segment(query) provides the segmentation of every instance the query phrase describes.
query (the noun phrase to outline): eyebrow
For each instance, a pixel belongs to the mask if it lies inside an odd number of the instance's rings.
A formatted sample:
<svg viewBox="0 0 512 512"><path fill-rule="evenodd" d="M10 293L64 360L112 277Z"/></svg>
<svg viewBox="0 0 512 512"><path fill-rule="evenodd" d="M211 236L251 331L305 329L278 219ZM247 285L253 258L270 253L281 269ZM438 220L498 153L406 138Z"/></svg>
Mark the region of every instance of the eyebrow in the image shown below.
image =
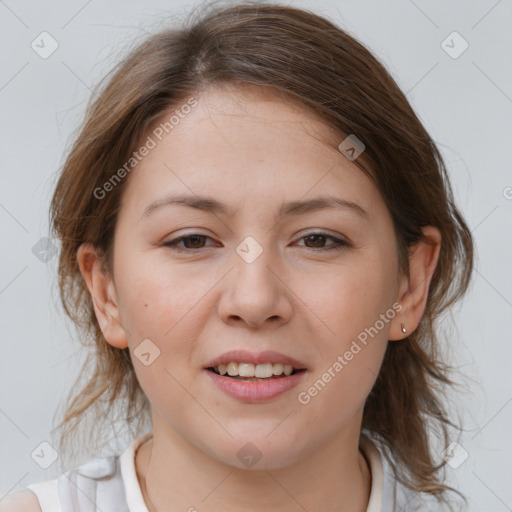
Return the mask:
<svg viewBox="0 0 512 512"><path fill-rule="evenodd" d="M354 212L364 219L369 220L369 213L362 206L355 202L332 196L321 196L307 200L299 200L286 202L282 204L277 214L277 218L288 216L299 215L325 209L343 209ZM181 205L218 215L223 215L228 216L233 214L228 205L208 196L190 195L181 194L168 196L150 203L145 209L141 217L141 220L148 217L150 214L164 206Z"/></svg>

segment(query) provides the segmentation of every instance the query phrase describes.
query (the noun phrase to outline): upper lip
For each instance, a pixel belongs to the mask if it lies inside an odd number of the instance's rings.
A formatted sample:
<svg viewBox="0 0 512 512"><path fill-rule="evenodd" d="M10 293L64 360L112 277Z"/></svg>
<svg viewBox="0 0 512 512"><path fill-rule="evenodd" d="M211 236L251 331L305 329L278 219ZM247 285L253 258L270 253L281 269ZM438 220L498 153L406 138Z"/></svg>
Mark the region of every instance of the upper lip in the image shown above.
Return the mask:
<svg viewBox="0 0 512 512"><path fill-rule="evenodd" d="M306 365L303 363L293 358L271 350L256 353L243 350L232 350L222 354L211 361L204 367L206 368L215 367L221 364L227 364L231 362L237 362L257 364L272 363L280 363L284 365L289 365L298 370L301 369L306 369Z"/></svg>

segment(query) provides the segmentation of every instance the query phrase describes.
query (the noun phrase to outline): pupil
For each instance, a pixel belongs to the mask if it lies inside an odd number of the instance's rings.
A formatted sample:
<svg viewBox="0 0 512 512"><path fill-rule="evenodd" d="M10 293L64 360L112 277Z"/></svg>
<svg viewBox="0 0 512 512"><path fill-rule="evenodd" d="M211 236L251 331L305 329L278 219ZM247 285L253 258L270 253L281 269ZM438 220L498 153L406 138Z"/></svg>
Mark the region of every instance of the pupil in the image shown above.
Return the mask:
<svg viewBox="0 0 512 512"><path fill-rule="evenodd" d="M310 239L317 239L317 243L319 238L321 242L324 241L324 236L322 235L311 235L305 238L312 240ZM312 242L315 243L315 241ZM316 248L316 245L315 246Z"/></svg>
<svg viewBox="0 0 512 512"><path fill-rule="evenodd" d="M204 237L201 235L194 235L185 238L185 243L187 246L187 248L198 248L194 245L198 243L200 244L200 239ZM188 242L189 242L192 241L192 243L194 246L194 247L188 247Z"/></svg>

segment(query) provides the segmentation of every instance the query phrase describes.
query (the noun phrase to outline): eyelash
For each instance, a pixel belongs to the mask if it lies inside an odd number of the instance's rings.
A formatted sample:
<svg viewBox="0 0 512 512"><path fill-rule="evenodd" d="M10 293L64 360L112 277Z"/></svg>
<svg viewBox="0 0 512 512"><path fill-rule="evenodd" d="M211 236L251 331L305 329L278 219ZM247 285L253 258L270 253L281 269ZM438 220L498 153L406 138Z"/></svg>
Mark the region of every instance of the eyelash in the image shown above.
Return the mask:
<svg viewBox="0 0 512 512"><path fill-rule="evenodd" d="M323 252L333 250L339 251L352 246L349 242L335 237L324 232L314 232L302 237L301 240L315 236L321 236L326 239L330 239L335 242L326 248L309 248L316 252ZM189 252L197 252L206 248L204 247L193 249L187 248L183 249L178 246L179 243L185 240L195 237L211 238L205 235L195 234L190 234L192 235L183 236L173 240L163 243L162 245L170 248L178 253Z"/></svg>

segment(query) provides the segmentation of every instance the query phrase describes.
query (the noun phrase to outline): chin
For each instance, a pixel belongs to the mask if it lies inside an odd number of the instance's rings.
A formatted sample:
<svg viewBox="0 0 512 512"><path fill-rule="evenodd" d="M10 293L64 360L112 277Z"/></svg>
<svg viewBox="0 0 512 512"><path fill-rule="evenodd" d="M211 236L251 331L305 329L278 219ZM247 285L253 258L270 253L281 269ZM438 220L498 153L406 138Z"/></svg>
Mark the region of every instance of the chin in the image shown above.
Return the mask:
<svg viewBox="0 0 512 512"><path fill-rule="evenodd" d="M272 434L266 439L267 432L266 430L262 433L261 429L253 435L238 436L226 442L222 443L223 449L218 452L218 446L212 450L208 450L212 456L220 462L232 467L242 470L256 471L261 470L273 470L285 468L294 464L301 456L301 447L296 442L292 442L293 436L277 436L271 440ZM289 442L283 443L285 437Z"/></svg>

